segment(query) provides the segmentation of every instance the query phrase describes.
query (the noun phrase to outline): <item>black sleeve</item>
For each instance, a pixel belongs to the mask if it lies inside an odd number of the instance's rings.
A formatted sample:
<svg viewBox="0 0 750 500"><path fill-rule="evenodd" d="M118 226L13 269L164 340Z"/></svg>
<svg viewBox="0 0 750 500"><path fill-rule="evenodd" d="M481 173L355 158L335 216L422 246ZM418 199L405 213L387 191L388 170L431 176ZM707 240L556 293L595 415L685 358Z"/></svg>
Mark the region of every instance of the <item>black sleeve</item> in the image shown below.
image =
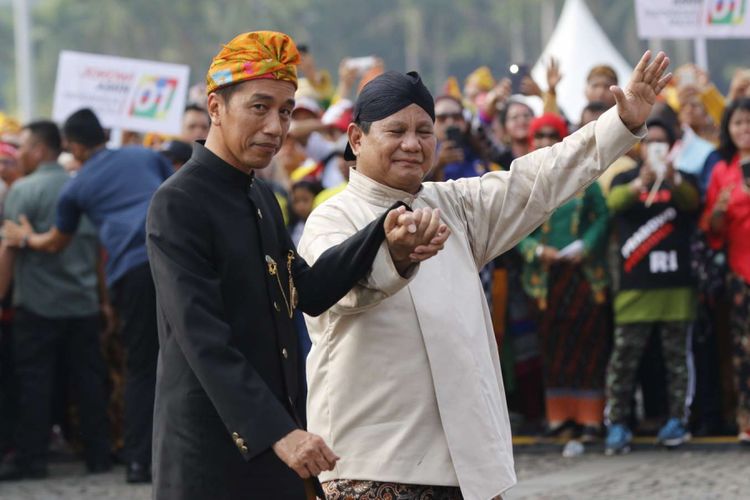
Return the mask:
<svg viewBox="0 0 750 500"><path fill-rule="evenodd" d="M186 191L170 186L159 189L153 198L147 221L147 237L149 258L156 288L159 309L166 321L160 328L168 328L186 359L223 421L229 432L238 432L245 440L249 451L242 456L247 460L269 449L274 443L297 427L288 413L244 355L233 345L232 334L222 298L220 277L215 268L211 240L212 228L207 216L198 203Z"/></svg>
<svg viewBox="0 0 750 500"><path fill-rule="evenodd" d="M385 237L384 222L388 212L393 209L405 204L399 202L384 212L381 216L341 243L326 250L311 267L295 252L296 258L292 269L293 275L299 294L299 309L312 316L318 316L334 305L362 279L367 276L380 247ZM288 236L288 248L294 248Z"/></svg>

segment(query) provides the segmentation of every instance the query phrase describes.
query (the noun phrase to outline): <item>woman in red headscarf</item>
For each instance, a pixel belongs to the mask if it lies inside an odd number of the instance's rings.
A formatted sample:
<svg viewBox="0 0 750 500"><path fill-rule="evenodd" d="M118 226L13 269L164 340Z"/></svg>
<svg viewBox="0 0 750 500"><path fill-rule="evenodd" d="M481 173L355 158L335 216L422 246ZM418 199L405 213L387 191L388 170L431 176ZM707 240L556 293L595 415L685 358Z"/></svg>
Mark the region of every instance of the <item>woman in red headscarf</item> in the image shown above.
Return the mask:
<svg viewBox="0 0 750 500"><path fill-rule="evenodd" d="M568 429L576 429L575 434L581 433L584 441L595 439L600 433L603 418L605 372L609 348L610 317L607 302L607 279L605 261L605 246L607 234L607 206L597 182L593 184L555 211L545 223L520 243L519 248L524 259L523 285L527 293L535 300L539 310L539 330L544 369L546 413L550 435L557 435ZM545 114L531 121L529 129L529 143L532 149L547 147L561 141L569 133L565 121L556 114Z"/></svg>

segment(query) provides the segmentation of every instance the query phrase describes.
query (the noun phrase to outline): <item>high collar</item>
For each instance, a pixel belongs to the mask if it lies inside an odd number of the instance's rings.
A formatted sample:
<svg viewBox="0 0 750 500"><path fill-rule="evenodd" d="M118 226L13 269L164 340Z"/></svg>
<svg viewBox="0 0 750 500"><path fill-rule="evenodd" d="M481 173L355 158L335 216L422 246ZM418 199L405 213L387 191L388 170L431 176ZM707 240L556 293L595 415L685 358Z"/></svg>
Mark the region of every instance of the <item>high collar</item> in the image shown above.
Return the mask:
<svg viewBox="0 0 750 500"><path fill-rule="evenodd" d="M419 196L422 191L422 186L416 195L384 185L368 177L353 168L350 171L349 183L347 188L360 198L369 203L386 208L390 207L395 203L400 201L410 206Z"/></svg>
<svg viewBox="0 0 750 500"><path fill-rule="evenodd" d="M248 185L252 185L254 178L254 170L247 173L236 168L205 147L204 141L195 141L193 144L193 151L191 159L201 164L211 168L218 176L233 184Z"/></svg>

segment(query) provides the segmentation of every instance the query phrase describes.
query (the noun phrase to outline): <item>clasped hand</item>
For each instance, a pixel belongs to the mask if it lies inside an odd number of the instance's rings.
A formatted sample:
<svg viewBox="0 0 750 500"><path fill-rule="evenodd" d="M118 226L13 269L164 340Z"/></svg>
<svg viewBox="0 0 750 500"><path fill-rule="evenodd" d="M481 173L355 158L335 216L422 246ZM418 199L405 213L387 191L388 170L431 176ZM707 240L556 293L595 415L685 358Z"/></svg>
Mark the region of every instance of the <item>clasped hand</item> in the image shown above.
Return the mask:
<svg viewBox="0 0 750 500"><path fill-rule="evenodd" d="M403 206L391 211L386 217L384 224L386 239L392 258L398 270L402 275L411 265L431 258L444 248L444 245L451 233L450 229L445 224L440 222L440 210L428 208L419 209L409 212Z"/></svg>

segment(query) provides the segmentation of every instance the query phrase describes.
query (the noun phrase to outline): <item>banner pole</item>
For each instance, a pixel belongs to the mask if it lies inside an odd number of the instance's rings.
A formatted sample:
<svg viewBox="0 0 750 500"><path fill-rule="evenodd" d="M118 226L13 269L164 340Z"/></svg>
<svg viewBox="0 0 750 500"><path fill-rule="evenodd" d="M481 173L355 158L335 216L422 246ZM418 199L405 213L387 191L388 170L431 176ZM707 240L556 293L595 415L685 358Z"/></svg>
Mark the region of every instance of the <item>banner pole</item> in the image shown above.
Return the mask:
<svg viewBox="0 0 750 500"><path fill-rule="evenodd" d="M709 69L708 65L707 42L705 36L699 36L694 39L694 56L695 64L699 67L706 71L710 70Z"/></svg>
<svg viewBox="0 0 750 500"><path fill-rule="evenodd" d="M122 147L123 131L120 127L114 127L110 129L109 140L107 144L107 147L115 149Z"/></svg>
<svg viewBox="0 0 750 500"><path fill-rule="evenodd" d="M30 20L28 0L13 0L14 20L14 35L16 78L16 91L18 107L18 115L23 123L32 119L35 112L35 94L34 81L32 76L33 66L33 55L30 38Z"/></svg>

